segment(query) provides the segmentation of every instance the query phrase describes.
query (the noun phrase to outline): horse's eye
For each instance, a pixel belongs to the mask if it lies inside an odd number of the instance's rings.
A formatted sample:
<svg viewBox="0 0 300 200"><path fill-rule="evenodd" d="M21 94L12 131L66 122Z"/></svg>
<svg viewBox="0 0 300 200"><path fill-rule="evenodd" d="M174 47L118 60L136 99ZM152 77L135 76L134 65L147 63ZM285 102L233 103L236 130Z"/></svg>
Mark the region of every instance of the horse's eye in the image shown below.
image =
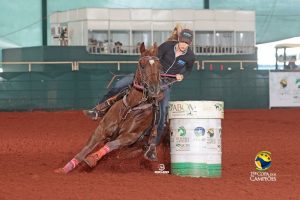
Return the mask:
<svg viewBox="0 0 300 200"><path fill-rule="evenodd" d="M145 64L143 61L142 61L140 62L140 66L143 70L145 67L144 68Z"/></svg>
<svg viewBox="0 0 300 200"><path fill-rule="evenodd" d="M146 60L142 60L141 63L141 67L144 69L147 64L148 61Z"/></svg>

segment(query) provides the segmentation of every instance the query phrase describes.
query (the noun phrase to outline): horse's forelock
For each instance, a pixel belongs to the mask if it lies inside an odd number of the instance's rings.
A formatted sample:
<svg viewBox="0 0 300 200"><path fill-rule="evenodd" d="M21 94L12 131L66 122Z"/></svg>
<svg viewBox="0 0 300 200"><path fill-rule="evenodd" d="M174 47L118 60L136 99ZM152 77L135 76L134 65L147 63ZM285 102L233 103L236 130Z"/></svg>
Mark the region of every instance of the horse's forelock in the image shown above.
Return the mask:
<svg viewBox="0 0 300 200"><path fill-rule="evenodd" d="M140 55L143 56L157 56L157 52L158 50L156 45L152 46L151 48L147 49L145 49L145 51Z"/></svg>

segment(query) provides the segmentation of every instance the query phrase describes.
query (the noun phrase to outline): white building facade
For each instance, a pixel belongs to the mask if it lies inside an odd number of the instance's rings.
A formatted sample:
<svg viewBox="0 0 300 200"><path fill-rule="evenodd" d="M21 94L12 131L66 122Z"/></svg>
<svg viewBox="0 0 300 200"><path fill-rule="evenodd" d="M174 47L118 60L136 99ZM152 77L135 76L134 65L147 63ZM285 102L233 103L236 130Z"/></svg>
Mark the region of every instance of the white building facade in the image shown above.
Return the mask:
<svg viewBox="0 0 300 200"><path fill-rule="evenodd" d="M183 28L188 28L194 31L194 39L192 48L196 54L253 54L255 50L255 12L251 11L227 10L203 10L181 9L166 10L148 9L120 9L98 8L85 8L53 13L50 18L51 34L51 45L87 46L88 52L98 54L110 54L114 53L131 54L137 54L139 45L142 41L148 46L156 42L160 44L166 40L177 23L182 24ZM63 30L67 32L62 36Z"/></svg>

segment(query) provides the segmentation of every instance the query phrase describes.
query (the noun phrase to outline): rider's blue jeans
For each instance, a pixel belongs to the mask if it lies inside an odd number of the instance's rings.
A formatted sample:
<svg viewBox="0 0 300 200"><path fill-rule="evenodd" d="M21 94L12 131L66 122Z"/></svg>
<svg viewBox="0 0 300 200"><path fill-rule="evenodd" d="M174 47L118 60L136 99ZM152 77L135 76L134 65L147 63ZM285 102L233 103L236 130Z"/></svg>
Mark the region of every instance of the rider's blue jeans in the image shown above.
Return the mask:
<svg viewBox="0 0 300 200"><path fill-rule="evenodd" d="M127 75L116 82L114 86L110 89L106 95L104 95L104 97L100 100L98 104L100 104L102 103L111 97L116 95L123 90L127 88L128 88L128 86L132 83L134 78L134 74L129 74Z"/></svg>
<svg viewBox="0 0 300 200"><path fill-rule="evenodd" d="M156 141L155 142L157 146L159 144L161 139L164 134L164 127L167 115L169 102L170 98L171 87L167 87L164 91L164 96L163 100L159 103L160 109L160 116L158 125Z"/></svg>
<svg viewBox="0 0 300 200"><path fill-rule="evenodd" d="M164 96L163 100L159 103L160 109L160 113L158 127L158 132L155 143L158 144L159 144L161 139L164 134L164 127L166 119L168 106L170 98L170 92L171 88L169 87L167 87L164 91ZM111 97L116 95L123 90L127 88L132 83L134 78L134 74L130 74L126 76L117 81L115 84L108 92L99 102L99 104L102 103Z"/></svg>

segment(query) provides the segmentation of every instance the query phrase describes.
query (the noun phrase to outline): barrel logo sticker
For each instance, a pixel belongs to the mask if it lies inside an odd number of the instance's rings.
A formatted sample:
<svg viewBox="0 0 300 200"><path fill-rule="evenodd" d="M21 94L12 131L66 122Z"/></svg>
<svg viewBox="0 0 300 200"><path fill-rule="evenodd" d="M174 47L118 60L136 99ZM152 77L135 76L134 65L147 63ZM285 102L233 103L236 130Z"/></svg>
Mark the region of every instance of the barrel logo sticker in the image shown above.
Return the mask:
<svg viewBox="0 0 300 200"><path fill-rule="evenodd" d="M176 144L176 151L190 151L190 144Z"/></svg>
<svg viewBox="0 0 300 200"><path fill-rule="evenodd" d="M216 103L215 106L216 110L222 112L223 112L224 108L222 103Z"/></svg>
<svg viewBox="0 0 300 200"><path fill-rule="evenodd" d="M189 104L187 104L187 109L188 107L187 111L188 109L187 114L189 115L193 115L194 111L195 113L195 107L194 109L193 105Z"/></svg>
<svg viewBox="0 0 300 200"><path fill-rule="evenodd" d="M284 79L280 80L281 89L282 88L286 88L288 84L288 83L287 79Z"/></svg>
<svg viewBox="0 0 300 200"><path fill-rule="evenodd" d="M213 128L209 128L207 132L209 137L214 137L214 129Z"/></svg>
<svg viewBox="0 0 300 200"><path fill-rule="evenodd" d="M170 104L169 106L169 110L170 112L179 113L184 112L184 109L183 104L178 104L180 103L177 104L173 103L175 104Z"/></svg>
<svg viewBox="0 0 300 200"><path fill-rule="evenodd" d="M194 130L194 132L197 137L204 136L205 132L205 129L202 127L196 127Z"/></svg>
<svg viewBox="0 0 300 200"><path fill-rule="evenodd" d="M170 112L177 115L186 115L190 116L194 115L197 111L196 112L196 107L193 105L189 103L175 103L177 104L173 103L175 104L170 104L169 107L169 112Z"/></svg>
<svg viewBox="0 0 300 200"><path fill-rule="evenodd" d="M178 129L178 132L181 137L185 136L186 134L186 129L182 126L181 125Z"/></svg>

